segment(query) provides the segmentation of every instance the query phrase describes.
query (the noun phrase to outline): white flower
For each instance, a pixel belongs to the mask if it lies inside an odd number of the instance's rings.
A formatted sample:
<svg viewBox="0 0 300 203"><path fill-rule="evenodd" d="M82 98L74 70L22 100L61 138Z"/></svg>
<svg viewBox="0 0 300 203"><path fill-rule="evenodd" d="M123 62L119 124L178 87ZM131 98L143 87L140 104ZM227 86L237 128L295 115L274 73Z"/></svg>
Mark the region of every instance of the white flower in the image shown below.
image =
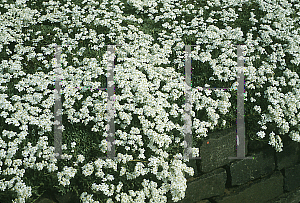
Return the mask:
<svg viewBox="0 0 300 203"><path fill-rule="evenodd" d="M259 113L261 113L261 109L260 106L255 105L254 108L254 110L258 112Z"/></svg>
<svg viewBox="0 0 300 203"><path fill-rule="evenodd" d="M63 7L56 2L43 2L47 15L42 16L40 11L27 9L25 0L17 0L16 4L19 9L11 9L0 14L3 22L10 22L9 26L4 26L0 35L0 40L16 44L14 50L0 45L0 52L7 53L9 60L0 60L0 116L4 118L7 125L13 125L15 130L3 129L0 145L0 154L8 168L2 171L5 179L7 174L14 174L15 178L6 182L0 181L0 188L5 192L11 188L19 196L12 202L24 202L31 194L31 188L26 186L22 180L25 169L32 168L38 173L46 167L50 173L58 170L53 155L54 150L49 150L46 133L52 131L53 107L58 101L62 102L62 97L55 96L49 88L55 79L56 60L51 59L55 53L54 41L61 41L70 45L62 48L60 61L63 67L59 78L63 81L61 92L65 98L62 107L67 109L63 113L71 124L77 123L92 124L91 130L103 138L99 149L105 154L108 147L103 130L106 124L107 93L96 89L101 87L99 77L108 76L107 64L114 56L101 53L105 48L105 33L98 34L94 27L102 27L112 31L106 36L115 44L124 44L115 48L114 75L114 81L107 81L109 86L114 83L121 93L116 95L114 105L116 117L115 121L123 130L117 130L115 143L117 150L124 150L124 154L118 153L118 161L99 159L82 167L83 174L93 179L92 173L106 183L100 184L91 183L93 189L100 191L106 196L113 196L106 202L113 202L113 198L121 202L167 202L165 194L170 191L173 201L184 199L186 184L183 171L193 174L193 170L180 161L161 161L170 158L168 146L184 147L180 145L186 128L178 123L184 121L184 105L179 105L184 98L186 89L185 77L182 71L185 65L184 38L189 37L196 43L204 46L193 47L192 62L207 63L214 73L203 83L210 83L209 79L230 82L236 80L236 48L231 47L232 41L241 41L243 34L239 27L234 29L229 26L236 21L238 15L232 7L234 2L207 2L207 6L196 9L197 5L178 1L166 3L162 7L153 1L129 0L127 5L141 14L148 14L150 20L164 26L157 34L158 38L154 39L153 33L144 33L140 28L145 19L123 14L124 2L110 6L105 3L84 0L80 6L68 1ZM262 116L258 122L262 129L255 133L261 138L265 137L269 122L277 125L279 131L269 134L270 143L278 152L282 151L283 143L278 134L287 134L295 141L300 142L298 120L300 120L299 107L299 75L288 68L300 64L298 52L299 44L294 42L299 36L295 20L285 15L298 13L299 7L291 8L280 5L275 9L262 2L258 2L258 10L269 11L265 16L258 16L254 8L248 11L252 25L259 24L246 31L244 51L245 61L245 106L252 108ZM202 90L192 90L190 124L196 133L196 137L207 136L208 128L213 129L217 126L219 119L229 111L230 105L229 101L230 95L213 90ZM123 183L119 182L117 187L109 182L125 175L131 181L147 173L154 173L158 179L171 182L159 188L157 182L146 180L142 184L145 188L139 192L129 189L121 192ZM60 22L68 28L54 27L53 42L36 49L46 37L52 34L46 30L27 30L21 35L15 35L13 29L19 30L29 23L42 23L46 18L55 24ZM68 161L63 162L63 171L57 172L59 184L65 186L70 185L70 178L75 176L77 170L66 165L73 162L74 166L85 161L85 156L76 154L78 160L72 160L72 155L62 154ZM18 147L26 138L32 142L32 136L42 137L35 146L29 144L23 148ZM93 195L82 192L81 202L100 202L93 199ZM205 109L206 120L196 118L197 111ZM35 125L39 130L30 134L28 125ZM268 102L268 109L257 101L257 97ZM151 159L152 168L144 164L146 157ZM27 71L32 65L39 69L31 74ZM211 53L218 48L222 53L213 57ZM19 151L23 157L22 162L14 157ZM287 43L276 43L272 40L283 38ZM97 51L95 59L90 59L90 51ZM8 90L9 85L16 89L16 94L8 98L14 90ZM75 152L76 142L71 142L71 153ZM277 72L282 70L282 77L273 74L275 67ZM193 156L198 154L197 148L191 148ZM216 6L221 9L219 15L213 10ZM115 175L109 175L107 169L113 169ZM25 41L32 41L31 46L24 46ZM271 48L268 54L264 48L267 44ZM164 168L163 172L158 172L158 164ZM88 92L82 86L94 88ZM31 64L34 57L39 64ZM184 17L185 14L192 15L191 19ZM224 29L215 23L222 22ZM63 144L62 149L67 150L67 144ZM97 18L97 14L102 14L104 18ZM175 157L182 157L182 153L177 153ZM26 168L22 171L18 167L22 165ZM289 53L290 59L286 60L286 53ZM68 36L73 31L74 39ZM127 166L133 163L134 170ZM75 103L82 105L75 109ZM151 151L145 151L144 144ZM213 95L223 98L216 100ZM265 58L260 58L260 54L265 54ZM238 86L235 81L231 87ZM204 10L210 13L204 16ZM13 84L13 79L17 79L17 83ZM9 18L14 15L14 22ZM47 69L47 74L40 71ZM268 112L261 113L261 108ZM253 31L259 34L254 36ZM224 36L231 40L226 41ZM222 115L216 112L217 108ZM297 131L290 128L296 127ZM125 21L126 26L121 24Z"/></svg>
<svg viewBox="0 0 300 203"><path fill-rule="evenodd" d="M225 126L226 124L226 120L223 120L222 125Z"/></svg>
<svg viewBox="0 0 300 203"><path fill-rule="evenodd" d="M66 150L67 149L67 145L65 144L64 143L61 147L62 150Z"/></svg>
<svg viewBox="0 0 300 203"><path fill-rule="evenodd" d="M65 174L69 177L74 177L77 171L77 169L73 169L75 168L65 166L64 169Z"/></svg>
<svg viewBox="0 0 300 203"><path fill-rule="evenodd" d="M265 136L265 132L261 131L257 133L258 136L262 138L266 137Z"/></svg>
<svg viewBox="0 0 300 203"><path fill-rule="evenodd" d="M93 173L94 169L93 165L88 163L89 164L87 164L82 167L83 171L82 172L85 176L89 176Z"/></svg>
<svg viewBox="0 0 300 203"><path fill-rule="evenodd" d="M48 166L48 172L53 172L57 170L58 170L58 168L54 163L50 163Z"/></svg>
<svg viewBox="0 0 300 203"><path fill-rule="evenodd" d="M78 162L83 163L83 162L85 159L85 157L84 156L80 154L80 155L77 156L77 158Z"/></svg>
<svg viewBox="0 0 300 203"><path fill-rule="evenodd" d="M120 176L123 176L125 174L126 170L126 168L125 167L121 167Z"/></svg>
<svg viewBox="0 0 300 203"><path fill-rule="evenodd" d="M39 172L40 171L43 169L44 165L43 163L36 163L36 166Z"/></svg>

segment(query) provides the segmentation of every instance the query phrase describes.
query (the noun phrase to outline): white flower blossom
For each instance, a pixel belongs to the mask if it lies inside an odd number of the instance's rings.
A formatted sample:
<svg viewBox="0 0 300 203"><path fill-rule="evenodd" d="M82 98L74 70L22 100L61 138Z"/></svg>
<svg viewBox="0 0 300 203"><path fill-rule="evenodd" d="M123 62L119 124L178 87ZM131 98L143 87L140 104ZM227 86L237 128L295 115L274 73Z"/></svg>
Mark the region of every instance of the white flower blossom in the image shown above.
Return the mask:
<svg viewBox="0 0 300 203"><path fill-rule="evenodd" d="M171 157L169 147L174 145L176 150L185 149L183 140L186 126L179 125L185 118L185 105L180 103L185 96L187 88L191 90L190 113L191 119L189 123L198 138L207 136L208 128L214 129L221 119L223 127L227 124L224 118L232 104L228 101L231 96L230 91L204 90L200 87L192 88L187 86L183 71L185 64L184 38L189 37L192 43L199 45L191 48L192 67L195 61L201 66L206 63L213 73L204 83L210 83L211 80L230 83L232 88L237 88L236 73L243 67L236 68L236 47L232 46L234 41L244 41L245 108L250 108L260 114L259 120L260 130L255 134L262 139L269 135L269 143L278 152L284 151L281 136L288 135L293 141L300 142L298 122L300 118L298 110L300 106L299 75L287 67L300 66L299 43L295 43L299 37L297 19L291 19L300 10L296 3L294 7L279 5L275 10L263 2L258 2L259 7L247 11L250 17L250 27L245 36L238 25L235 29L231 27L239 17L234 8L236 2L207 1L203 7L183 1L162 1L160 5L156 1L131 0L127 2L117 1L112 4L89 0L82 0L81 5L70 2L60 3L55 1L43 2L44 11L33 9L23 0L18 0L5 5L8 9L1 14L1 27L0 40L5 43L0 48L6 57L0 60L0 115L7 126L12 126L15 130L3 128L0 140L0 166L5 165L2 174L5 179L0 181L0 189L4 192L11 190L17 193L17 198L12 202L25 202L32 194L32 188L24 183L23 176L28 168L35 170L34 173L53 173L57 175L59 186L68 187L76 174L83 182L87 180L96 181L89 184L94 191L100 192L107 197L107 203L117 202L167 202L166 192L170 192L174 202L184 199L187 186L184 172L193 175L193 168L185 166L184 161L174 159L182 156L183 151ZM105 154L110 146L106 139L107 113L115 113L115 122L122 128L115 131L116 160L106 159L98 159L91 161L88 154L80 154L83 140L70 141L69 132L65 132L65 125L60 126L63 132L61 149L63 161L58 161L54 156L54 147L49 142L54 122L53 107L59 103L62 107L62 115L67 117L68 127L74 124L91 125L91 133L97 133L99 141L99 152ZM107 112L107 93L99 79L111 76L107 67L109 59L114 59L114 81L107 81L107 87L115 85L114 111ZM143 179L142 185L144 190L136 191L129 189L124 192L123 182L119 181L120 176L126 177L129 185L134 182L137 177L151 172L159 179L171 183L159 185L155 181ZM31 29L30 25L40 25L47 19L54 25L60 23L64 28L57 26L35 30ZM80 197L82 202L104 202L95 199L93 195L83 191ZM105 52L107 39L113 44L123 44L114 48L115 57ZM60 65L55 58L55 45L61 41ZM61 85L60 96L54 82L58 75ZM129 15L124 12L125 5L137 12ZM156 24L162 25L162 29L154 33L151 27ZM204 110L207 120L197 117L199 110ZM275 132L267 132L271 128L269 123L275 124L279 130ZM199 148L190 148L194 157L199 155ZM274 39L288 43L282 44L273 42ZM52 69L62 66L59 73ZM219 55L213 56L216 49L220 51ZM94 143L90 143L87 150L94 147ZM138 17L146 14L148 20ZM142 29L144 23L151 29ZM265 48L268 44L270 49L268 54ZM193 67L193 72L199 71L198 67ZM57 162L64 163L61 169ZM158 170L159 165L163 167L163 171ZM216 13L215 7L222 9ZM114 185L111 181L116 181L119 185ZM290 58L286 61L286 52ZM25 140L24 147L19 147ZM14 43L13 47L5 46ZM220 28L219 23L225 25ZM74 134L81 134L75 130ZM260 13L266 13L263 17Z"/></svg>

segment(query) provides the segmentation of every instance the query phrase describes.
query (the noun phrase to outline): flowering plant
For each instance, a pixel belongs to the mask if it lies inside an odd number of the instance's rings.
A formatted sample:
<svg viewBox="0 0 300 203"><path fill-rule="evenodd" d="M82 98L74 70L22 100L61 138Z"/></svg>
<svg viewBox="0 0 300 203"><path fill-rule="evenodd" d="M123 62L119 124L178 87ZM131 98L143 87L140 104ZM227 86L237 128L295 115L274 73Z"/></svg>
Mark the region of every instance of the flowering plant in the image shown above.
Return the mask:
<svg viewBox="0 0 300 203"><path fill-rule="evenodd" d="M80 197L82 202L166 202L168 198L176 202L184 198L186 187L185 173L193 174L193 169L186 166L185 159L180 160L184 148L183 117L184 101L183 46L187 44L197 44L192 53L193 75L202 75L199 80L195 79L192 102L193 131L194 139L207 136L208 129L227 128L235 117L234 92L215 91L207 90L203 93L198 89L207 85L208 78L217 87L236 87L236 57L234 44L245 43L245 88L246 114L261 116L261 121L255 117L246 120L246 126L260 124L262 130L256 133L261 139L269 132L270 144L278 151L282 151L281 135L287 134L295 141L299 142L298 123L300 116L297 112L299 93L299 57L297 40L299 27L293 26L299 24L299 1L272 3L259 1L209 2L183 1L179 3L175 1L104 1L100 3L92 0L74 1L35 1L20 0L10 3L2 0L0 7L2 28L0 50L1 57L0 72L1 77L0 96L1 121L0 158L1 172L0 176L1 200L9 202L31 202L45 190L55 189L63 194L73 189ZM100 159L106 155L107 145L105 127L107 92L96 90L105 84L107 55L105 44L122 44L116 51L115 67L116 99L114 104L116 112L116 124L115 143L117 160ZM63 48L61 58L62 67L63 139L63 159L54 159L53 135L54 75L55 62L53 45L69 44L68 48ZM274 126L273 120L280 130L267 128L267 122ZM193 156L199 156L197 149L193 147ZM76 87L93 87L87 91ZM292 122L290 127L287 119Z"/></svg>

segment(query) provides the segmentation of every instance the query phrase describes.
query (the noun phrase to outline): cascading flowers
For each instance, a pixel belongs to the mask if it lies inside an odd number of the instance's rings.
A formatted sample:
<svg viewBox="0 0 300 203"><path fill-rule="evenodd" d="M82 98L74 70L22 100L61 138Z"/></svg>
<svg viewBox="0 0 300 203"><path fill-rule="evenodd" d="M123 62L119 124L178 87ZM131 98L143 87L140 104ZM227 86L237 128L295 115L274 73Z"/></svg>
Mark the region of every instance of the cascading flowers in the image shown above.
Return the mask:
<svg viewBox="0 0 300 203"><path fill-rule="evenodd" d="M77 3L54 1L36 3L23 0L19 0L12 4L1 1L1 16L0 21L4 31L0 33L0 40L6 43L0 44L1 59L0 68L1 91L0 98L1 119L0 158L1 171L0 189L8 195L7 191L14 191L15 197L1 195L1 200L5 198L14 202L24 202L32 197L42 181L64 193L73 189L79 194L82 202L167 202L168 198L175 202L184 198L186 187L185 172L193 176L193 169L185 165L186 160L174 159L182 157L184 147L183 119L184 107L184 77L181 71L184 65L184 57L183 46L191 42L199 45L192 53L192 60L202 62L203 66L208 63L218 81L233 82L236 77L236 55L232 44L238 42L246 43L245 86L247 90L245 96L251 97L245 108L255 105L253 109L261 114L261 131L256 134L264 139L267 129L266 122L274 122L278 125L280 134L288 134L294 140L299 142L299 115L297 111L300 106L296 98L299 98L299 80L297 74L285 67L286 64L299 66L298 55L299 46L295 42L300 31L291 27L298 22L300 17L296 15L299 2L293 1L294 9L287 1L281 1L282 5L263 2L257 2L259 10L268 11L267 15L260 19L254 19L258 11L252 11L249 20L236 12L249 12L243 10L245 6L251 6L251 2L234 1L221 3L217 1L199 3L188 1L181 2L173 1L104 1L100 3L92 0L87 0ZM209 90L201 91L193 89L192 103L196 111L192 111L194 136L199 138L207 136L208 128L213 129L228 111L230 93L222 91L215 91L216 96L222 98L215 100ZM105 155L108 145L106 139L105 127L106 91L95 91L101 86L100 77L106 76L107 54L104 47L107 43L124 45L116 48L115 73L114 81L116 86L115 95L116 130L115 136L116 160L96 158L93 153ZM53 113L54 99L53 88L55 60L51 58L54 53L54 44L69 44L68 48L63 48L61 56L62 74L63 115L68 122L63 128L64 132L62 149L64 160L58 160L53 157L54 149L48 141L53 138ZM272 129L269 143L281 152L283 145L278 134ZM255 68L253 63L260 57L253 54L256 50L267 55L259 66ZM208 120L204 121L196 118L196 112L202 109L207 109ZM278 43L272 44L274 36L290 41L291 46L282 46ZM249 30L241 30L237 21L255 25ZM287 62L283 57L285 52L295 57ZM258 105L266 102L261 99L261 92L270 104L263 106ZM92 86L93 90L86 91L75 87ZM277 29L273 30L266 24L272 21ZM192 148L193 156L199 156L197 148ZM217 49L221 52L216 58L212 51ZM79 130L75 127L82 123L86 127ZM222 12L213 8L222 6ZM286 121L289 117L294 128ZM275 66L279 60L280 67ZM288 90L287 85L294 87ZM243 32L247 32L244 39ZM253 34L257 37L254 41Z"/></svg>

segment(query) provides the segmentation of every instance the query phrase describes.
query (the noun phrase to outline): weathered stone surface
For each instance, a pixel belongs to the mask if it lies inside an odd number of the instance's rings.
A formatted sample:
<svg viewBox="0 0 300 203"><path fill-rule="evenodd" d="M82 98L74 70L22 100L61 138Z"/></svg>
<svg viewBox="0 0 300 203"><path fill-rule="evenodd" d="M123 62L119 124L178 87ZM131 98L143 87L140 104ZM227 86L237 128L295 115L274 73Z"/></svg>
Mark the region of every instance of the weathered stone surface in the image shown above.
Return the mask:
<svg viewBox="0 0 300 203"><path fill-rule="evenodd" d="M236 156L235 141L236 129L232 129L234 139L228 141L229 136L223 140L225 134L228 135L229 133L219 131L214 134L210 134L199 143L201 159L187 164L195 169L198 165L198 173L200 177L195 176L188 178L186 195L185 199L178 203L186 203L214 202L223 203L248 203L258 202L279 203L296 203L300 202L300 176L297 174L300 174L300 143L295 142L286 136L281 136L284 144L283 152L276 152L272 146L268 145L264 145L264 147L259 147L252 143L254 148L250 150L246 148L246 157L250 157L254 156L254 159L242 159L228 160L228 156ZM228 174L224 173L224 177L219 174L211 175L216 172L216 168L224 167L225 166ZM230 145L228 142L234 143L231 155L225 154L229 152ZM215 190L216 181L222 185L222 189ZM292 193L292 189L299 186L299 192ZM284 196L283 189L286 191L286 196ZM219 145L219 147L212 146L214 144ZM248 138L245 145L249 144Z"/></svg>
<svg viewBox="0 0 300 203"><path fill-rule="evenodd" d="M236 160L232 159L228 159L228 157L236 157L236 127L232 127L234 128L227 129L222 131L210 133L207 138L205 138L201 146L200 147L200 170L205 173L213 170ZM245 147L245 154L249 153L248 152L247 149L248 141L246 138Z"/></svg>
<svg viewBox="0 0 300 203"><path fill-rule="evenodd" d="M185 198L182 200L178 202L182 203L188 203L200 201L204 199L209 198L213 196L222 195L224 192L226 180L226 170L221 168L201 176L197 179L191 182L187 183L187 187L186 194Z"/></svg>
<svg viewBox="0 0 300 203"><path fill-rule="evenodd" d="M276 198L269 201L266 203L299 203L300 201L300 187L295 190L290 192L285 193Z"/></svg>
<svg viewBox="0 0 300 203"><path fill-rule="evenodd" d="M56 199L55 198L53 193L49 191L46 191L41 194L40 195L38 199L33 199L29 200L30 202L37 203L57 203ZM28 201L27 199L26 203Z"/></svg>
<svg viewBox="0 0 300 203"><path fill-rule="evenodd" d="M195 203L212 203L208 200L200 200L202 201L198 201Z"/></svg>
<svg viewBox="0 0 300 203"><path fill-rule="evenodd" d="M299 164L292 167L285 169L284 186L284 190L291 191L299 187L300 187L300 164Z"/></svg>
<svg viewBox="0 0 300 203"><path fill-rule="evenodd" d="M278 153L276 153L277 162L277 166L278 170L280 170L284 168L290 167L298 163L300 158L300 152L299 143L296 142L291 140L291 141L284 140L284 144L283 151Z"/></svg>
<svg viewBox="0 0 300 203"><path fill-rule="evenodd" d="M254 157L254 159L245 159L239 160L236 162L230 164L230 171L232 179L232 186L245 184L245 183L258 178L266 174L271 174L275 169L275 164L274 153L271 149L267 149L257 154L252 154L250 155Z"/></svg>
<svg viewBox="0 0 300 203"><path fill-rule="evenodd" d="M33 203L58 203L54 201L47 198L41 198L36 201Z"/></svg>
<svg viewBox="0 0 300 203"><path fill-rule="evenodd" d="M238 187L237 189L231 189L233 190L229 196L225 195L221 197L214 198L215 201L219 203L241 203L239 202L246 203L260 203L266 202L279 196L284 193L283 192L283 177L280 171L276 171L270 178L267 177L263 179L259 180L253 181L253 183Z"/></svg>
<svg viewBox="0 0 300 203"><path fill-rule="evenodd" d="M80 203L80 200L75 193L69 192L67 194L63 195L61 195L56 192L49 192L45 193L37 200L33 203Z"/></svg>
<svg viewBox="0 0 300 203"><path fill-rule="evenodd" d="M75 193L69 192L64 195L54 194L56 199L57 199L58 203L77 203L77 202L79 203L79 197L77 197Z"/></svg>

